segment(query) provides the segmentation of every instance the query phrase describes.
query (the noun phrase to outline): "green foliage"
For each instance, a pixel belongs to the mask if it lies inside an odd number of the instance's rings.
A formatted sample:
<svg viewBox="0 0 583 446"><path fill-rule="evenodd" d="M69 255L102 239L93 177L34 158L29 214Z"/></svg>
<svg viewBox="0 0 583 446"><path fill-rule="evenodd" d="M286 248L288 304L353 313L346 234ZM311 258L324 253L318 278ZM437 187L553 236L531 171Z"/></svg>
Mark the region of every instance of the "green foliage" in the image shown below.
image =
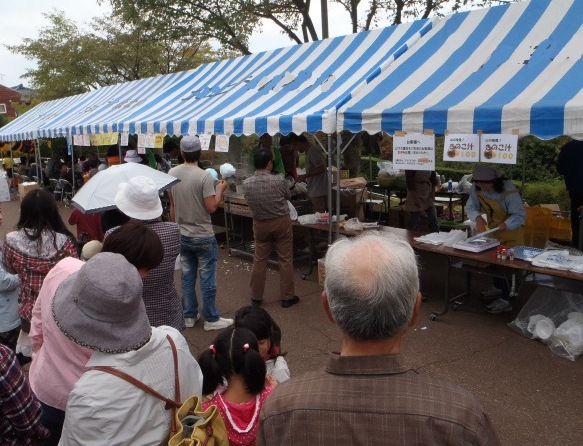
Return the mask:
<svg viewBox="0 0 583 446"><path fill-rule="evenodd" d="M8 123L9 122L7 118L2 114L0 114L0 127L2 127Z"/></svg>
<svg viewBox="0 0 583 446"><path fill-rule="evenodd" d="M187 69L218 59L208 42L188 36L174 36L149 27L139 16L133 21L125 21L118 15L101 18L95 18L89 31L83 31L72 21L66 18L63 12L55 11L44 15L50 23L40 31L37 39L25 38L20 45L7 46L12 52L22 54L28 59L37 61L37 68L29 69L23 77L28 78L34 88L38 90L38 99L42 101L60 98L86 92L99 87Z"/></svg>
<svg viewBox="0 0 583 446"><path fill-rule="evenodd" d="M550 180L543 182L529 182L525 184L521 191L522 198L531 206L535 206L541 204L551 204L555 203L559 205L562 210L566 210L570 208L570 201L564 183L558 180Z"/></svg>

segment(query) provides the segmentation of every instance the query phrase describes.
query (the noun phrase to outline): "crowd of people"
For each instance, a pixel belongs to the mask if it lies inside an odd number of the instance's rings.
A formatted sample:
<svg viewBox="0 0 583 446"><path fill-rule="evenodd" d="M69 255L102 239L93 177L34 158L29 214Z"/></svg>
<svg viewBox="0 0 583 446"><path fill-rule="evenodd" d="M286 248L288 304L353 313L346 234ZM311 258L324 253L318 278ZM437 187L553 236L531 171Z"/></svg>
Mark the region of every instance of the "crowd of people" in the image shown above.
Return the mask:
<svg viewBox="0 0 583 446"><path fill-rule="evenodd" d="M265 134L249 156L254 172L242 185L252 215L255 249L249 287L249 305L239 309L232 319L222 316L217 305L217 273L218 247L211 221L229 185L200 168L201 144L198 136L184 136L178 145L168 146L167 154L180 155L182 163L174 167L156 159L158 168L181 180L169 189L169 221L163 221L159 189L152 179L140 175L120 184L113 200L117 209L94 215L73 211L68 223L78 226L74 236L60 217L54 195L42 189L26 193L15 230L7 234L0 251L0 406L0 445L165 444L171 432L172 407L194 395L202 396L202 411L215 407L223 421L230 445L312 444L371 443L428 444L499 444L498 437L481 403L471 392L447 381L420 374L405 365L403 340L417 321L421 300L417 259L410 245L398 237L377 233L336 241L325 256L326 277L322 297L323 312L341 333L340 353L331 353L321 370L293 377L282 350L282 329L263 307L268 256L275 249L279 259L281 307L289 308L301 302L294 289L293 235L288 203L290 191L286 173L306 183L313 210L326 210L327 173L321 151L304 136L292 135L276 148ZM495 167L475 166L466 212L479 233L497 227L493 236L509 247L523 244L524 206L518 190ZM431 172L410 171L407 176L413 225L418 225L421 211L428 213L431 230L435 230L433 195L436 179ZM219 331L215 339L194 357L183 334L201 320L204 331ZM80 178L55 159L50 168L82 185L100 170L100 163L79 159ZM511 311L515 304L505 281L495 280L495 300L485 308L492 313ZM299 175L289 164L289 151L306 154L306 173ZM113 162L149 162L132 149ZM181 268L180 294L173 279L177 262ZM32 360L27 377L20 367Z"/></svg>

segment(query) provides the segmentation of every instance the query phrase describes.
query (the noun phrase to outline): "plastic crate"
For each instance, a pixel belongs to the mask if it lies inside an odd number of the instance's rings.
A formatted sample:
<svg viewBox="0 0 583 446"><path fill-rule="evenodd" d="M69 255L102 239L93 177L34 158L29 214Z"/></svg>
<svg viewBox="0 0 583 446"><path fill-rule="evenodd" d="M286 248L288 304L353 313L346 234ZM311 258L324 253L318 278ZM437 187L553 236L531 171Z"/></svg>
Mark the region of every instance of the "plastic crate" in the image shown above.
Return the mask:
<svg viewBox="0 0 583 446"><path fill-rule="evenodd" d="M550 227L549 238L559 240L572 240L572 235L571 220L560 217L553 217L551 220Z"/></svg>

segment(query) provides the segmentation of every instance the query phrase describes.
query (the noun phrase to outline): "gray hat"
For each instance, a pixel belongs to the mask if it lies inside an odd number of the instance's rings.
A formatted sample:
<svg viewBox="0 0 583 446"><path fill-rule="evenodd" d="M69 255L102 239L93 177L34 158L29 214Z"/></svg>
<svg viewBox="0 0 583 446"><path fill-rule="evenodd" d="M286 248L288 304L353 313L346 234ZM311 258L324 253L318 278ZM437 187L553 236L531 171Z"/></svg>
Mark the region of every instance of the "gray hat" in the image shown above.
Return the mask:
<svg viewBox="0 0 583 446"><path fill-rule="evenodd" d="M498 169L491 167L483 165L476 165L472 174L472 181L476 181L489 182L501 177L502 175Z"/></svg>
<svg viewBox="0 0 583 446"><path fill-rule="evenodd" d="M141 163L142 159L136 150L130 149L132 150L127 150L126 154L124 158L124 161L128 163Z"/></svg>
<svg viewBox="0 0 583 446"><path fill-rule="evenodd" d="M108 252L102 252L92 257L76 272L63 281L56 291L52 306L53 317L60 330L72 341L85 347L107 353L121 353L139 349L150 340L151 329L142 297L142 280L136 268L127 261L122 255Z"/></svg>
<svg viewBox="0 0 583 446"><path fill-rule="evenodd" d="M118 185L118 190L114 198L114 202L118 209L126 215L139 220L151 220L157 218L162 214L163 210L156 183L151 178L144 176L136 176L127 182L123 182Z"/></svg>
<svg viewBox="0 0 583 446"><path fill-rule="evenodd" d="M201 150L201 145L199 137L196 135L187 135L182 138L180 142L180 149L185 152L196 152Z"/></svg>

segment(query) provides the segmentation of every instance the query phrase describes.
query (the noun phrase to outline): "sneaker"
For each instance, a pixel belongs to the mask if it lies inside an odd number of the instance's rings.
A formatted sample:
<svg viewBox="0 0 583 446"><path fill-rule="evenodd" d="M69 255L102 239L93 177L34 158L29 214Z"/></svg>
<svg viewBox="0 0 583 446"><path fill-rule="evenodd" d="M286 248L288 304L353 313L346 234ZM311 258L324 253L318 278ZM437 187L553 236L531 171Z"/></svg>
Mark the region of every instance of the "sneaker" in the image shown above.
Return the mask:
<svg viewBox="0 0 583 446"><path fill-rule="evenodd" d="M480 293L481 298L485 300L489 300L501 295L503 291L493 286L488 289Z"/></svg>
<svg viewBox="0 0 583 446"><path fill-rule="evenodd" d="M299 303L299 297L294 295L292 298L283 300L281 302L281 306L284 308L288 308L298 303Z"/></svg>
<svg viewBox="0 0 583 446"><path fill-rule="evenodd" d="M510 312L514 309L510 302L502 298L499 298L491 304L487 306L486 307L486 311L491 314L498 314L504 312Z"/></svg>
<svg viewBox="0 0 583 446"><path fill-rule="evenodd" d="M234 321L232 320L234 319L223 318L219 318L218 320L213 322L205 321L204 324L204 330L207 331L216 330L220 330L228 327L232 325Z"/></svg>
<svg viewBox="0 0 583 446"><path fill-rule="evenodd" d="M186 327L189 328L190 328L194 327L195 323L200 319L200 314L196 314L198 315L194 318L186 318L184 319Z"/></svg>

